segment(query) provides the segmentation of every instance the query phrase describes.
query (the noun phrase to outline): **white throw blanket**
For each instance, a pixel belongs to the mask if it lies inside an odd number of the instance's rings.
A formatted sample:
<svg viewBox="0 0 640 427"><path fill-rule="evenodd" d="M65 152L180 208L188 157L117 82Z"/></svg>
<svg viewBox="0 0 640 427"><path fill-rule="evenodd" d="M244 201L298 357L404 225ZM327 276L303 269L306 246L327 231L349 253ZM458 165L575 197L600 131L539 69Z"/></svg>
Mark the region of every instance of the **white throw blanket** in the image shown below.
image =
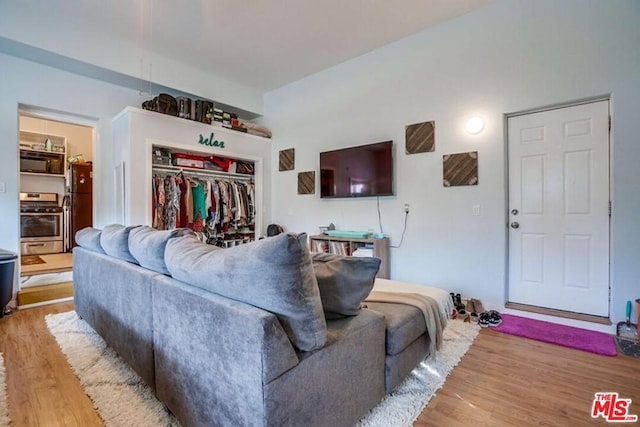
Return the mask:
<svg viewBox="0 0 640 427"><path fill-rule="evenodd" d="M422 311L424 318L427 332L430 338L430 352L435 355L435 350L439 350L442 343L443 332L447 322L453 310L453 302L449 294L445 291L441 289L428 286L377 278L372 291L365 301L380 302L399 303L414 306Z"/></svg>
<svg viewBox="0 0 640 427"><path fill-rule="evenodd" d="M399 293L415 293L428 296L436 300L442 313L449 319L454 309L453 302L449 293L442 289L430 286L392 280L377 278L376 277L372 291L390 292Z"/></svg>

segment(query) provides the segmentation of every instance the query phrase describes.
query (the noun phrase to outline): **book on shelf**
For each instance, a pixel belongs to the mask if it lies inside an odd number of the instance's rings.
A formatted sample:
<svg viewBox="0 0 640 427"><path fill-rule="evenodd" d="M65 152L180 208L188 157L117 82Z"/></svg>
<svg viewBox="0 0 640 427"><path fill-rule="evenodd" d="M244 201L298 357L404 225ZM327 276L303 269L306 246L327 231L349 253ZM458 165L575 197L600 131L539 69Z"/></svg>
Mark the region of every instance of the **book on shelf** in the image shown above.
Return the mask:
<svg viewBox="0 0 640 427"><path fill-rule="evenodd" d="M329 252L329 246L327 241L318 240L314 240L313 243L313 251L316 252Z"/></svg>
<svg viewBox="0 0 640 427"><path fill-rule="evenodd" d="M328 243L330 243L330 252L334 254L346 256L350 256L350 246L348 242L344 242L332 241Z"/></svg>

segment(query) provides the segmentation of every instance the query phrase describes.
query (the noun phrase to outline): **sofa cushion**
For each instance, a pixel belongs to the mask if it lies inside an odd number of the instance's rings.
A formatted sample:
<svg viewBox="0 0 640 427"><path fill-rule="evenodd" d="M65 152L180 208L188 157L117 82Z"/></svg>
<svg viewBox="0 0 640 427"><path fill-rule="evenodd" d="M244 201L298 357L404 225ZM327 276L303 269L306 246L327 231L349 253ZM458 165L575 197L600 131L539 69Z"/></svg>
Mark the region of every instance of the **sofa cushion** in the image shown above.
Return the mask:
<svg viewBox="0 0 640 427"><path fill-rule="evenodd" d="M230 298L250 304L273 313L277 316L292 343L300 350L308 351L322 347L325 343L327 331L320 298L318 287L305 238L288 233L225 249L205 244L192 236L180 237L168 240L165 252L165 260L167 267L173 278Z"/></svg>
<svg viewBox="0 0 640 427"><path fill-rule="evenodd" d="M101 236L101 230L90 227L86 227L76 232L75 236L75 240L78 245L92 251L104 254L105 253L102 247L100 242Z"/></svg>
<svg viewBox="0 0 640 427"><path fill-rule="evenodd" d="M130 231L139 226L125 226L117 224L112 224L104 227L100 236L100 243L105 253L111 256L131 262L136 263L138 262L131 254L128 247L128 239Z"/></svg>
<svg viewBox="0 0 640 427"><path fill-rule="evenodd" d="M319 288L323 308L326 319L334 319L346 316L353 316L358 314L363 300L369 295L374 284L375 278L381 263L381 259L368 257L351 257L325 253L312 253L312 262Z"/></svg>
<svg viewBox="0 0 640 427"><path fill-rule="evenodd" d="M386 355L395 355L401 352L422 335L426 332L426 324L421 310L415 307L406 304L374 302L368 301L365 306L371 310L377 311L385 316L386 344Z"/></svg>
<svg viewBox="0 0 640 427"><path fill-rule="evenodd" d="M158 230L148 226L141 226L131 230L128 237L128 247L131 254L142 267L168 275L170 274L166 266L164 256L166 244L169 239L189 235L194 235L193 231L188 229Z"/></svg>

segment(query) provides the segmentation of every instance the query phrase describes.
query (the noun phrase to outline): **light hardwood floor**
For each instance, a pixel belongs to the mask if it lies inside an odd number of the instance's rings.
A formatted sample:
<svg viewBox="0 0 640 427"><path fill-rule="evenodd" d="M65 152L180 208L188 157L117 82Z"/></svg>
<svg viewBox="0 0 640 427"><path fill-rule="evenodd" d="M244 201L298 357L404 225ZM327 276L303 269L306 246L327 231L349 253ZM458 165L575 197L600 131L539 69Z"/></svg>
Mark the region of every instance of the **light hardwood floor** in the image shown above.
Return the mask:
<svg viewBox="0 0 640 427"><path fill-rule="evenodd" d="M488 330L482 330L476 341L420 416L415 426L469 427L484 426L563 426L608 425L603 419L591 420L590 413L594 392L615 391L622 397L632 399L631 413L640 415L640 360L622 356L610 358L520 338ZM34 426L101 426L101 422L44 323L44 315L74 309L70 302L17 311L0 320L0 349L5 359L10 417L13 422L11 427Z"/></svg>
<svg viewBox="0 0 640 427"><path fill-rule="evenodd" d="M69 311L73 309L73 304L69 302L16 311L0 320L0 349L4 359L8 394L9 416L12 421L11 427L34 426L102 426L101 421L95 412L92 405L66 361L55 340L46 327L44 320L45 314Z"/></svg>
<svg viewBox="0 0 640 427"><path fill-rule="evenodd" d="M17 300L19 306L51 301L66 298L73 296L73 283L70 281L59 282L59 278L53 278L54 282L35 286L28 284L34 282L23 282L22 288L18 291ZM20 274L22 279L27 279L31 276L32 278L40 275L56 273L62 273L72 271L73 261L73 257L72 253L60 253L58 254L45 254L37 256L45 263L21 265Z"/></svg>
<svg viewBox="0 0 640 427"><path fill-rule="evenodd" d="M621 398L632 398L631 414L640 415L640 359L619 355L615 357L606 357L500 333L489 329L483 329L461 362L448 377L445 385L431 401L413 426L466 426L572 426L608 425L602 418L591 419L591 411L594 393L605 391L618 392Z"/></svg>
<svg viewBox="0 0 640 427"><path fill-rule="evenodd" d="M72 253L60 253L56 254L50 254L38 255L45 262L43 263L21 265L21 277L33 275L72 271L73 257Z"/></svg>

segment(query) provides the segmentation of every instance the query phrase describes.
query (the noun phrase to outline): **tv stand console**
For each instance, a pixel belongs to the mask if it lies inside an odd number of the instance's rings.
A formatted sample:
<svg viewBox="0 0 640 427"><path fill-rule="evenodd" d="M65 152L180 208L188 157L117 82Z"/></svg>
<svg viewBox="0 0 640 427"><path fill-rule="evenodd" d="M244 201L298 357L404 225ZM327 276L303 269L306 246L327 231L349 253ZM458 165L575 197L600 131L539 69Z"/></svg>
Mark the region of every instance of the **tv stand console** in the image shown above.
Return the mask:
<svg viewBox="0 0 640 427"><path fill-rule="evenodd" d="M325 235L315 235L309 237L310 250L313 252L325 252L351 256L359 249L371 251L372 256L381 259L381 264L376 278L390 279L389 258L389 239L385 237L380 239L368 238L358 238L336 237Z"/></svg>

